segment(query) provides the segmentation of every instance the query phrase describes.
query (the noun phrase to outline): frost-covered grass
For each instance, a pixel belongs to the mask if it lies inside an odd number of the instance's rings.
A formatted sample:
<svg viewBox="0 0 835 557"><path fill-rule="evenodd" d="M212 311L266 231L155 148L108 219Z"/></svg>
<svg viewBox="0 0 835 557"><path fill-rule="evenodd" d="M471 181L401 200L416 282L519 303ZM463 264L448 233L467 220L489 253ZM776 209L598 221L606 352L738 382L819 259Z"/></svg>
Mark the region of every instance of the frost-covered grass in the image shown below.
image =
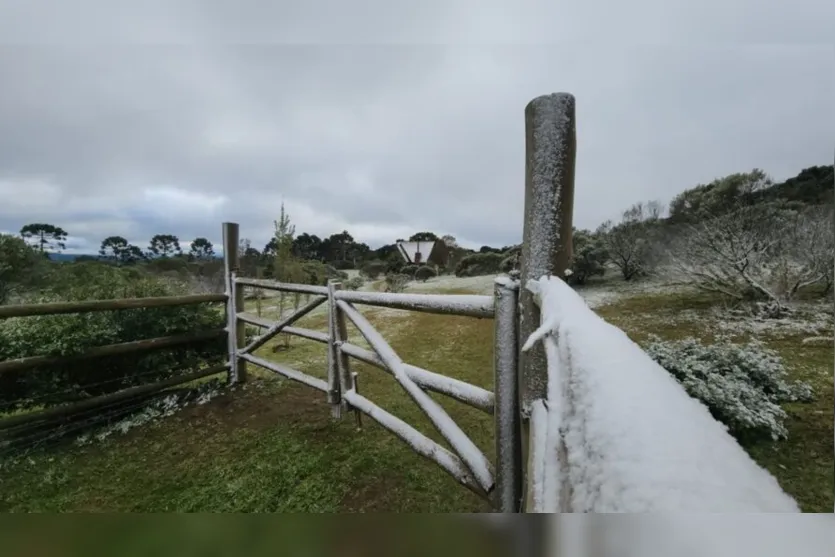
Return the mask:
<svg viewBox="0 0 835 557"><path fill-rule="evenodd" d="M174 415L82 447L65 447L0 470L0 511L64 510L89 511L375 511L464 512L486 510L486 505L431 463L420 458L396 438L365 417L362 432L356 432L352 416L333 424L323 395L250 366L253 383L232 393L223 393L203 405L191 405ZM812 403L785 403L787 441L761 442L745 447L755 460L767 468L806 511L831 512L833 501L833 428L832 342L806 341L813 337L832 338L831 326L812 333L771 330L734 334L741 343L754 335L783 357L791 378L807 380L821 396ZM359 307L406 362L492 389L493 321ZM634 340L645 344L653 333L669 340L694 336L710 342L722 314L715 299L679 291L668 285L651 282L628 284L613 278L579 291L609 321L624 329ZM359 391L439 442L440 437L390 374L352 360L353 370L359 373ZM293 337L289 351L272 352L270 343L258 353L319 377L325 378L325 346ZM492 417L433 394L482 450L492 459ZM493 277L441 278L411 285L406 292L448 292L490 294ZM303 318L297 325L325 331L326 318L323 308ZM350 324L351 342L367 347ZM368 282L363 290L378 290L381 282ZM275 318L277 311L264 309L265 316Z"/></svg>

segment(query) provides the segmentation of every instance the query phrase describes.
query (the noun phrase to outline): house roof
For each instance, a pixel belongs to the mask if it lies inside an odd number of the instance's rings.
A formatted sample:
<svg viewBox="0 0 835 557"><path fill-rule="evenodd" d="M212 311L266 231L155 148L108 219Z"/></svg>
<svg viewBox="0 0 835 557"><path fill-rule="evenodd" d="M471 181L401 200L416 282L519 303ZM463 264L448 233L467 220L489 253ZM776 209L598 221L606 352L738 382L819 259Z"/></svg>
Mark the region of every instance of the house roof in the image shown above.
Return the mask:
<svg viewBox="0 0 835 557"><path fill-rule="evenodd" d="M397 245L399 251L407 263L414 263L415 259L415 254L419 252L421 253L421 262L426 262L430 255L436 241L422 241L420 242L398 242Z"/></svg>

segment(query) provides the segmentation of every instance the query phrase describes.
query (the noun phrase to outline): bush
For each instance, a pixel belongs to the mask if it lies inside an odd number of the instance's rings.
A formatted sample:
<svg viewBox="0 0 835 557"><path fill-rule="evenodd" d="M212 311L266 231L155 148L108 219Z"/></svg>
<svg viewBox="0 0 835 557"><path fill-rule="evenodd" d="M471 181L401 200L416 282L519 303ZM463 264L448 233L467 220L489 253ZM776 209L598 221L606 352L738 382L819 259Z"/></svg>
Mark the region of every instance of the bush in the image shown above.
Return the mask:
<svg viewBox="0 0 835 557"><path fill-rule="evenodd" d="M573 233L573 254L570 264L571 273L568 279L569 284L578 285L585 284L590 277L605 275L605 264L608 259L608 254L605 243L600 236L580 230Z"/></svg>
<svg viewBox="0 0 835 557"><path fill-rule="evenodd" d="M363 287L365 283L364 279L360 277L354 277L345 282L344 286L346 289L355 291Z"/></svg>
<svg viewBox="0 0 835 557"><path fill-rule="evenodd" d="M386 272L388 266L387 262L376 260L374 261L370 261L361 266L360 273L371 280L375 280L379 278L379 276Z"/></svg>
<svg viewBox="0 0 835 557"><path fill-rule="evenodd" d="M504 273L508 273L514 270L519 270L519 254L511 254L513 255L505 256L502 260L500 264L500 272Z"/></svg>
<svg viewBox="0 0 835 557"><path fill-rule="evenodd" d="M404 291L411 278L407 275L395 273L386 274L386 286L385 291L388 292L399 293Z"/></svg>
<svg viewBox="0 0 835 557"><path fill-rule="evenodd" d="M674 342L663 341L655 336L646 349L647 353L678 380L690 395L704 403L716 419L727 426L731 434L740 440L769 436L775 440L788 437L784 423L787 413L778 405L783 402L808 401L813 398L812 388L805 382L788 382L782 360L775 351L765 348L761 343L753 341L745 345L735 345L724 339L713 345L703 345L699 340L690 338Z"/></svg>
<svg viewBox="0 0 835 557"><path fill-rule="evenodd" d="M334 267L330 265L325 265L325 274L326 278L325 285L328 281L333 280L348 281L348 274L345 272Z"/></svg>
<svg viewBox="0 0 835 557"><path fill-rule="evenodd" d="M460 260L455 270L456 277L470 277L497 274L501 272L501 265L505 257L502 253L488 252L486 253L478 253L467 256Z"/></svg>
<svg viewBox="0 0 835 557"><path fill-rule="evenodd" d="M420 266L415 264L408 264L403 266L399 272L401 274L408 275L412 279L414 279L417 272Z"/></svg>
<svg viewBox="0 0 835 557"><path fill-rule="evenodd" d="M331 280L348 281L348 274L322 262L309 260L305 261L301 264L301 271L302 281L306 284L325 286Z"/></svg>
<svg viewBox="0 0 835 557"><path fill-rule="evenodd" d="M336 260L331 263L332 267L337 270L354 270L354 263L349 260Z"/></svg>
<svg viewBox="0 0 835 557"><path fill-rule="evenodd" d="M210 305L202 305L14 318L0 321L0 360L40 355L47 356L70 356L79 354L92 347L218 328L223 326L222 313ZM47 406L118 391L128 386L157 381L220 359L225 352L225 341L220 338L142 355L129 355L77 361L68 360L53 366L0 375L0 406L7 405L7 410L43 405ZM28 302L73 301L120 298L135 298L183 294L186 288L164 283L134 268L117 267L98 263L82 263L58 266L51 274L49 287Z"/></svg>
<svg viewBox="0 0 835 557"><path fill-rule="evenodd" d="M24 240L13 235L0 234L0 305L5 303L14 295L20 295L28 289L37 287L40 281L45 275L49 263L43 255L28 246Z"/></svg>
<svg viewBox="0 0 835 557"><path fill-rule="evenodd" d="M395 253L385 261L387 264L385 274L395 273L400 273L402 269L406 266L405 262L399 254Z"/></svg>
<svg viewBox="0 0 835 557"><path fill-rule="evenodd" d="M420 281L425 282L429 279L437 276L437 272L432 267L426 266L420 266L415 272L415 279Z"/></svg>

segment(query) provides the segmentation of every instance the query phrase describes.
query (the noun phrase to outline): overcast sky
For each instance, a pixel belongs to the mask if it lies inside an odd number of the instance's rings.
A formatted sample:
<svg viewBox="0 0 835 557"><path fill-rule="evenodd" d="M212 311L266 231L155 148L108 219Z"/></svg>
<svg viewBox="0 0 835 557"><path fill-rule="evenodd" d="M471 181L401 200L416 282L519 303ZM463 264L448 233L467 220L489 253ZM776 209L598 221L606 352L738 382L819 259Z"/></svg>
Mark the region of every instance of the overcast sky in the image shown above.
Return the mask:
<svg viewBox="0 0 835 557"><path fill-rule="evenodd" d="M313 2L149 2L0 0L0 231L16 232L29 221L60 225L71 234L70 252L95 252L104 236L120 235L145 248L154 233L173 233L185 241L204 235L219 246L221 221L240 222L242 234L260 248L269 238L282 198L297 230L324 236L344 230L375 247L424 229L455 235L464 246L505 245L521 241L524 182L524 106L537 95L563 91L576 95L578 144L574 222L577 227L592 228L639 200L669 200L681 190L730 173L761 167L780 181L811 165L832 163L835 146L835 50L831 44L835 3L824 0L780 4L748 0L672 2L507 2Z"/></svg>

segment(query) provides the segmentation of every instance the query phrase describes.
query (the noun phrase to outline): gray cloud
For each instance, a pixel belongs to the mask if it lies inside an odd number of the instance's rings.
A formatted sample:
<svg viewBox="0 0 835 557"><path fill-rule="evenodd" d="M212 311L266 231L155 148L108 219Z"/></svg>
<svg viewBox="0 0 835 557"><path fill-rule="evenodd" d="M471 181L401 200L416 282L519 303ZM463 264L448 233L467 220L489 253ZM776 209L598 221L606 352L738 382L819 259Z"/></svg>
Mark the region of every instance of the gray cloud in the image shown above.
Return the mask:
<svg viewBox="0 0 835 557"><path fill-rule="evenodd" d="M357 239L378 245L422 229L452 234L469 245L505 245L521 237L524 160L524 105L537 95L566 90L577 96L578 140L575 223L590 228L640 199L668 200L680 190L725 174L760 166L780 180L809 165L831 163L833 149L834 48L826 45L733 45L738 41L779 40L790 42L823 40L824 21L833 21L835 9L822 0L788 12L750 0L724 1L718 13L702 2L698 12L669 3L602 10L517 6L511 10L480 2L478 11L458 3L365 4L330 4L171 2L114 11L110 2L75 2L50 5L52 19L34 19L38 2L6 2L0 11L0 230L14 231L29 221L55 222L70 231L79 250L94 249L105 236L118 233L144 245L153 233L175 233L185 240L204 235L218 243L223 219L242 223L242 234L260 245L266 241L283 200L298 230L325 235L348 229ZM631 46L616 42L625 27L640 35L644 43L711 39L712 46ZM598 42L532 44L555 38ZM458 44L370 44L411 42Z"/></svg>

